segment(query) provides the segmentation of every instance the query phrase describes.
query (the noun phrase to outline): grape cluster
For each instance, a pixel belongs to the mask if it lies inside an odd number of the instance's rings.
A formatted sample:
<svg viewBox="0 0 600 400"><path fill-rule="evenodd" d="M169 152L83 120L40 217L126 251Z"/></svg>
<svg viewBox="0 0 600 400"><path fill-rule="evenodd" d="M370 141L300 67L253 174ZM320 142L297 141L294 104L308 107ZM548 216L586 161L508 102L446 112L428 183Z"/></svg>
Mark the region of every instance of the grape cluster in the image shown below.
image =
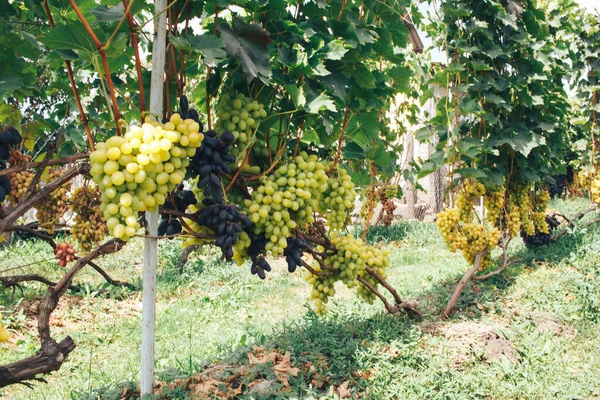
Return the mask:
<svg viewBox="0 0 600 400"><path fill-rule="evenodd" d="M330 268L335 272L327 276L320 276L309 271L305 279L313 286L311 297L314 301L317 314L326 312L325 305L330 297L335 295L334 283L341 280L348 288L357 288L357 294L370 304L374 299L374 294L358 280L360 276L376 288L379 283L366 270L368 266L385 280L387 276L386 269L389 265L389 249L381 249L368 245L360 239L356 239L350 236L340 236L333 234L331 243L336 248L333 253L324 259L324 265ZM313 265L313 269L321 271L320 265ZM317 248L317 251L324 251L324 248Z"/></svg>
<svg viewBox="0 0 600 400"><path fill-rule="evenodd" d="M545 215L544 221L549 230L546 233L536 229L535 235L527 235L525 232L521 231L521 236L525 245L528 249L532 249L552 243L552 231L560 225L560 221L556 217L552 215Z"/></svg>
<svg viewBox="0 0 600 400"><path fill-rule="evenodd" d="M68 193L71 187L71 182L67 182L55 190L42 200L36 207L37 212L36 215L40 228L44 228L51 236L54 232L54 228L66 211L67 209ZM44 179L44 183L49 183L58 178L65 172L59 169L51 169Z"/></svg>
<svg viewBox="0 0 600 400"><path fill-rule="evenodd" d="M509 217L508 215L507 226L511 237L518 235L521 229L528 235L533 235L535 232L535 226L531 218L531 185L515 185L509 194L508 201Z"/></svg>
<svg viewBox="0 0 600 400"><path fill-rule="evenodd" d="M189 206L197 204L197 200L193 192L189 190L183 190L183 184L180 184L180 190L173 194L172 200L167 201L163 207L163 210L168 209L184 212L188 209ZM163 213L161 221L158 227L158 235L163 236L165 235L170 236L178 234L182 232L182 225L178 218L170 215L167 213Z"/></svg>
<svg viewBox="0 0 600 400"><path fill-rule="evenodd" d="M6 188L10 189L9 196L9 200L13 206L17 205L21 200L27 191L32 182L35 175L34 171L29 170L25 170L19 171L11 175L9 183L5 188L5 184L1 184L5 190Z"/></svg>
<svg viewBox="0 0 600 400"><path fill-rule="evenodd" d="M389 226L393 222L394 216L394 212L396 208L396 204L388 197L389 189L388 191L389 186L384 186L386 187L381 188L379 192L379 197L383 208L382 212L384 213L382 221L385 226Z"/></svg>
<svg viewBox="0 0 600 400"><path fill-rule="evenodd" d="M287 246L284 251L284 255L286 258L286 262L288 266L288 270L291 274L296 271L297 267L302 266L302 259L304 250L308 247L306 240L302 238L294 237L288 237L287 240Z"/></svg>
<svg viewBox="0 0 600 400"><path fill-rule="evenodd" d="M225 259L230 260L233 258L234 254L233 246L238 242L238 236L244 228L250 228L252 224L246 215L240 212L235 205L214 204L204 207L200 212L198 219L198 224L207 227L217 234L215 245L221 248Z"/></svg>
<svg viewBox="0 0 600 400"><path fill-rule="evenodd" d="M438 214L436 223L443 238L450 251L453 252L460 250L464 258L469 264L473 264L475 260L476 254L484 250L488 249L487 253L481 261L480 268L485 270L491 263L491 249L497 246L501 232L497 227L488 227L478 222L462 222L458 209L446 209Z"/></svg>
<svg viewBox="0 0 600 400"><path fill-rule="evenodd" d="M140 226L137 220L137 212L142 211L155 211L166 202L167 196L185 178L185 169L189 164L189 157L193 157L205 136L199 131L200 125L192 119L182 120L179 114L173 114L168 122L163 125L147 122L140 127L134 126L128 129L123 137L111 137L104 143L97 143L97 150L90 155L92 164L91 175L102 191L101 204L109 231L117 238L126 241L133 236Z"/></svg>
<svg viewBox="0 0 600 400"><path fill-rule="evenodd" d="M6 165L6 161L10 158L10 151L12 147L21 143L22 137L14 127L7 127L4 131L0 132L0 169L4 169ZM0 179L0 203L4 201L11 192L11 182L3 175Z"/></svg>
<svg viewBox="0 0 600 400"><path fill-rule="evenodd" d="M1 320L2 320L2 316L0 313L0 342L6 342L10 337L10 333L6 329L3 324Z"/></svg>
<svg viewBox="0 0 600 400"><path fill-rule="evenodd" d="M70 208L75 215L71 229L71 233L78 243L81 248L85 251L91 250L92 246L97 245L103 240L107 233L107 226L100 208L101 202L101 194L98 188L90 183L86 183L81 187L77 188L71 193L69 202Z"/></svg>
<svg viewBox="0 0 600 400"><path fill-rule="evenodd" d="M327 180L327 185L321 195L321 199L319 205L319 210L323 214L327 214L327 225L332 229L343 229L346 227L351 214L354 208L354 202L357 195L350 177L345 169L337 168Z"/></svg>
<svg viewBox="0 0 600 400"><path fill-rule="evenodd" d="M233 95L225 94L221 97L219 102L216 107L216 115L218 118L215 125L215 129L219 131L228 131L232 133L236 141L236 147L231 150L231 153L235 155L239 154L247 144L252 136L254 130L258 127L259 119L267 117L267 113L263 105L240 93Z"/></svg>
<svg viewBox="0 0 600 400"><path fill-rule="evenodd" d="M487 188L484 199L484 204L486 208L487 214L487 221L493 225L497 225L500 219L503 215L503 211L505 196L505 186L499 186L495 188Z"/></svg>
<svg viewBox="0 0 600 400"><path fill-rule="evenodd" d="M589 191L590 195L590 199L591 199L593 203L598 204L600 203L600 177L593 177L590 181L590 186L589 184L590 189Z"/></svg>
<svg viewBox="0 0 600 400"><path fill-rule="evenodd" d="M386 185L385 188L385 197L389 199L398 198L400 197L401 189L399 185Z"/></svg>
<svg viewBox="0 0 600 400"><path fill-rule="evenodd" d="M473 206L475 199L485 195L485 187L482 183L468 179L467 179L464 184L463 188L459 192L456 204L459 212L459 219L463 222L469 222L472 220L475 211Z"/></svg>
<svg viewBox="0 0 600 400"><path fill-rule="evenodd" d="M59 244L58 242L54 250L55 257L59 266L64 268L67 264L75 259L75 250L72 244L64 242Z"/></svg>
<svg viewBox="0 0 600 400"><path fill-rule="evenodd" d="M229 154L230 146L234 140L234 136L228 132L224 132L218 137L215 131L207 131L204 140L195 155L191 160L188 169L192 173L198 177L197 187L203 190L204 199L212 199L214 203L223 204L223 190L221 180L222 174L227 174L231 173L230 163L235 162L235 157ZM212 203L208 200L206 203Z"/></svg>
<svg viewBox="0 0 600 400"><path fill-rule="evenodd" d="M265 175L260 178L260 184L251 194L251 199L244 200L244 210L255 226L255 233L264 233L269 240L265 248L275 256L282 255L287 245L287 238L292 230L299 226L314 222L313 212L317 211L319 207L319 197L312 195L320 188L326 187L328 178L326 166L322 163L317 161L317 156L302 152L301 154L275 169L272 175Z"/></svg>

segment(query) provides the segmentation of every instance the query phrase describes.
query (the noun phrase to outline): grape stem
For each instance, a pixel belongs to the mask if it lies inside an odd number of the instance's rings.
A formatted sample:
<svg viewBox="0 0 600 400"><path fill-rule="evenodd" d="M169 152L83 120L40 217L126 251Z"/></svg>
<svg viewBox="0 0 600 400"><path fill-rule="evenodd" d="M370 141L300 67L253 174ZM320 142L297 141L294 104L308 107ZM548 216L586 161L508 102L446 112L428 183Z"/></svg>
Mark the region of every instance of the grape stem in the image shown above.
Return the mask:
<svg viewBox="0 0 600 400"><path fill-rule="evenodd" d="M228 193L231 188L236 181L242 169L247 163L249 159L250 154L253 147L254 146L250 146L247 150L244 158L231 180L225 189L225 193Z"/></svg>
<svg viewBox="0 0 600 400"><path fill-rule="evenodd" d="M117 136L121 136L121 130L118 122L121 118L114 87L104 45L100 41L77 5L74 0L67 0L82 23L86 31L94 43L100 55L105 74L105 77L108 85L113 107L114 119L116 123Z"/></svg>
<svg viewBox="0 0 600 400"><path fill-rule="evenodd" d="M141 60L139 50L137 27L129 9L126 12L129 28L130 26L131 45L134 51L136 69L138 80L138 84L140 99L140 116L142 123L143 120L142 114L146 111L146 106L142 73ZM127 6L127 0L122 0L124 6ZM133 3L133 0L132 1L129 3Z"/></svg>
<svg viewBox="0 0 600 400"><path fill-rule="evenodd" d="M65 64L76 103L79 113L81 121L83 124L87 139L90 147L90 151L94 151L95 149L93 138L89 125L88 120L83 108L74 78L72 66L70 60L64 60ZM49 23L52 28L55 28L55 23L51 11L49 7L48 0L44 0L43 5L45 11L48 18Z"/></svg>
<svg viewBox="0 0 600 400"><path fill-rule="evenodd" d="M474 275L472 279L475 281L482 281L488 279L501 273L508 267L513 264L513 260L510 260L507 249L509 245L513 238L508 237L508 239L502 241L502 246L501 244L502 252L502 266L495 270L484 275Z"/></svg>
<svg viewBox="0 0 600 400"><path fill-rule="evenodd" d="M380 293L377 289L366 280L365 281L364 277L358 276L357 279L362 284L379 298L383 303L386 309L390 314L394 314L398 312L399 307L396 305L392 306L387 300L384 295Z"/></svg>

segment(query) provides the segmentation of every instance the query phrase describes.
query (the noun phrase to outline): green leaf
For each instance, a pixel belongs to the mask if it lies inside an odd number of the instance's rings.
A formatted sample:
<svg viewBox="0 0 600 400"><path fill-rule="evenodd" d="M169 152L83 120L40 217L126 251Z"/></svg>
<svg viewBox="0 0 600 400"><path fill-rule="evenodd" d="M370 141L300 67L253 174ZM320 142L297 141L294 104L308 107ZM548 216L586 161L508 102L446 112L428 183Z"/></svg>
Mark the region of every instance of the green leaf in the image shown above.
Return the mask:
<svg viewBox="0 0 600 400"><path fill-rule="evenodd" d="M344 42L340 40L333 40L325 46L323 50L325 58L331 60L341 60L348 50L344 45Z"/></svg>
<svg viewBox="0 0 600 400"><path fill-rule="evenodd" d="M291 85L286 85L284 86L288 93L289 93L296 108L301 108L302 106L303 108L306 103L306 99L304 93L304 88L301 86L299 87L294 84L289 84Z"/></svg>
<svg viewBox="0 0 600 400"><path fill-rule="evenodd" d="M320 80L330 89L334 92L334 93L340 100L345 101L347 97L347 91L348 81L346 77L342 74L338 72L335 72L329 75L321 77Z"/></svg>
<svg viewBox="0 0 600 400"><path fill-rule="evenodd" d="M318 114L320 111L327 110L334 112L336 111L335 103L331 99L327 94L323 92L316 97L308 100L304 108L308 113L313 114Z"/></svg>
<svg viewBox="0 0 600 400"><path fill-rule="evenodd" d="M365 66L361 64L355 66L353 75L357 83L360 87L369 89L375 88L375 79L373 75L369 69Z"/></svg>
<svg viewBox="0 0 600 400"><path fill-rule="evenodd" d="M271 41L268 33L260 24L252 24L241 26L235 33L227 23L221 23L218 28L225 46L225 50L228 57L236 57L239 61L246 75L247 81L250 82L254 79L258 78L265 83L268 83L271 77L270 53L267 46Z"/></svg>
<svg viewBox="0 0 600 400"><path fill-rule="evenodd" d="M361 28L357 28L359 29L356 29L355 33L360 43L360 44L364 45L370 43L374 43L377 37L377 33L368 29Z"/></svg>
<svg viewBox="0 0 600 400"><path fill-rule="evenodd" d="M411 82L410 78L413 76L413 72L408 68L397 66L394 67L389 69L387 73L392 82L391 81L391 86L397 90L401 92L409 92L411 89Z"/></svg>
<svg viewBox="0 0 600 400"><path fill-rule="evenodd" d="M80 57L86 59L90 59L91 55L97 52L96 47L83 26L80 22L66 20L62 24L57 24L55 28L49 31L40 41L47 47L54 50L71 50L77 52Z"/></svg>
<svg viewBox="0 0 600 400"><path fill-rule="evenodd" d="M225 59L227 55L225 49L225 43L219 38L212 35L196 35L192 34L175 37L173 35L169 34L170 41L176 49L180 50L197 52L203 55L205 64L211 67L217 67L221 61Z"/></svg>
<svg viewBox="0 0 600 400"><path fill-rule="evenodd" d="M6 91L20 89L23 85L21 78L14 76L3 76L1 77L0 78L0 94L1 94Z"/></svg>
<svg viewBox="0 0 600 400"><path fill-rule="evenodd" d="M466 168L461 168L456 170L456 174L457 173L464 178L475 178L479 179L488 177L486 173L480 169L475 168L465 167Z"/></svg>
<svg viewBox="0 0 600 400"><path fill-rule="evenodd" d="M123 16L125 12L125 8L123 3L119 3L112 8L102 5L88 10L96 17L96 21L100 23L107 23L120 21Z"/></svg>

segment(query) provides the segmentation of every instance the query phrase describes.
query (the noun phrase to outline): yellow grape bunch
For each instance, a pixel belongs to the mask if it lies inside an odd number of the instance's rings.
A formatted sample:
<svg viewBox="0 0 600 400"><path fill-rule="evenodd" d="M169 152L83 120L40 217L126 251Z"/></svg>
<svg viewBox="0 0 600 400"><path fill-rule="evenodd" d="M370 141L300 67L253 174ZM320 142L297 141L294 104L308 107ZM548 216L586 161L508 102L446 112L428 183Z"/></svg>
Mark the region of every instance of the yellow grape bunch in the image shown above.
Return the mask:
<svg viewBox="0 0 600 400"><path fill-rule="evenodd" d="M107 228L103 213L100 208L101 206L101 194L98 188L90 182L81 187L75 189L71 194L69 202L70 208L75 215L71 229L71 233L78 243L81 248L85 251L91 250L92 246L99 244L106 235Z"/></svg>
<svg viewBox="0 0 600 400"><path fill-rule="evenodd" d="M590 197L592 201L593 202L597 204L600 203L600 178L595 178L591 180L590 189Z"/></svg>
<svg viewBox="0 0 600 400"><path fill-rule="evenodd" d="M327 186L321 194L321 199L319 207L323 214L327 214L327 225L332 229L344 229L347 225L350 215L354 208L354 204L357 194L354 189L354 185L346 170L342 168L337 168L327 181Z"/></svg>
<svg viewBox="0 0 600 400"><path fill-rule="evenodd" d="M2 322L2 316L0 313L0 342L6 342L10 338L10 334L8 330L7 331Z"/></svg>
<svg viewBox="0 0 600 400"><path fill-rule="evenodd" d="M351 236L340 236L335 232L331 239L336 251L324 259L324 265L336 271L327 277L319 276L308 271L305 280L312 286L311 297L315 306L315 311L319 314L325 314L329 297L335 296L335 282L340 281L349 288L356 288L357 294L370 304L374 301L375 296L363 283L359 281L359 277L365 280L376 288L379 283L367 271L368 267L385 279L387 278L386 270L389 265L389 259L390 249L379 249ZM313 262L312 266L315 271L322 271L319 263ZM322 252L326 250L321 247L317 247L317 251Z"/></svg>
<svg viewBox="0 0 600 400"><path fill-rule="evenodd" d="M487 253L481 261L480 269L486 269L492 262L491 251L499 242L501 231L496 227L482 224L478 221L465 223L460 220L458 209L447 209L437 214L437 226L450 251L460 251L465 259L469 264L473 264L478 253L487 249Z"/></svg>
<svg viewBox="0 0 600 400"><path fill-rule="evenodd" d="M71 187L71 182L69 181L57 189L52 192L39 203L36 207L37 212L36 217L40 227L46 229L51 236L54 232L55 225L59 223L61 218L67 210L68 193ZM50 169L43 180L47 184L60 177L65 172L60 169Z"/></svg>
<svg viewBox="0 0 600 400"><path fill-rule="evenodd" d="M90 156L92 177L102 192L101 205L109 232L116 238L126 241L135 235L140 226L136 219L139 211L157 211L159 206L164 204L168 194L185 178L185 170L189 162L189 157L193 157L205 136L199 131L200 125L192 119L182 120L179 114L173 114L168 122L163 125L156 123L149 119L141 126L131 126L123 137L111 137L105 142L97 143L97 149Z"/></svg>
<svg viewBox="0 0 600 400"><path fill-rule="evenodd" d="M10 182L11 190L8 197L9 200L12 205L15 206L19 203L27 191L32 182L35 175L34 171L28 170L25 170L16 172L10 176Z"/></svg>
<svg viewBox="0 0 600 400"><path fill-rule="evenodd" d="M225 94L220 97L220 100L215 109L217 118L215 128L218 132L227 131L231 132L234 136L237 148L231 148L231 154L236 155L241 151L250 140L254 131L258 126L259 120L266 117L267 113L263 105L242 94Z"/></svg>

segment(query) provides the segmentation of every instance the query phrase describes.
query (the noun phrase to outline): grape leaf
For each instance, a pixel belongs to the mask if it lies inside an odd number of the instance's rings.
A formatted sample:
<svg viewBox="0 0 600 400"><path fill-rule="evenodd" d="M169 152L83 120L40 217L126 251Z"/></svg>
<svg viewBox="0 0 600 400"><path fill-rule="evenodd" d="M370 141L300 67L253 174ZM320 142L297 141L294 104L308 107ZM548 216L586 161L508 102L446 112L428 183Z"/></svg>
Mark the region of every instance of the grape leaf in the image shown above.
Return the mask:
<svg viewBox="0 0 600 400"><path fill-rule="evenodd" d="M205 64L212 67L217 67L219 63L225 59L227 55L225 51L225 45L221 39L215 36L209 35L184 35L177 37L169 34L169 38L174 47L179 50L192 51L200 53L203 55Z"/></svg>
<svg viewBox="0 0 600 400"><path fill-rule="evenodd" d="M54 50L71 50L76 52L82 59L89 59L93 53L98 52L92 40L81 23L67 20L63 23L57 24L55 28L49 31L40 41L47 47Z"/></svg>
<svg viewBox="0 0 600 400"><path fill-rule="evenodd" d="M250 82L254 79L258 78L265 83L269 83L272 73L270 63L268 44L271 40L267 31L258 24L251 24L240 27L235 33L227 23L221 23L218 28L228 57L237 57L246 75L247 81Z"/></svg>

